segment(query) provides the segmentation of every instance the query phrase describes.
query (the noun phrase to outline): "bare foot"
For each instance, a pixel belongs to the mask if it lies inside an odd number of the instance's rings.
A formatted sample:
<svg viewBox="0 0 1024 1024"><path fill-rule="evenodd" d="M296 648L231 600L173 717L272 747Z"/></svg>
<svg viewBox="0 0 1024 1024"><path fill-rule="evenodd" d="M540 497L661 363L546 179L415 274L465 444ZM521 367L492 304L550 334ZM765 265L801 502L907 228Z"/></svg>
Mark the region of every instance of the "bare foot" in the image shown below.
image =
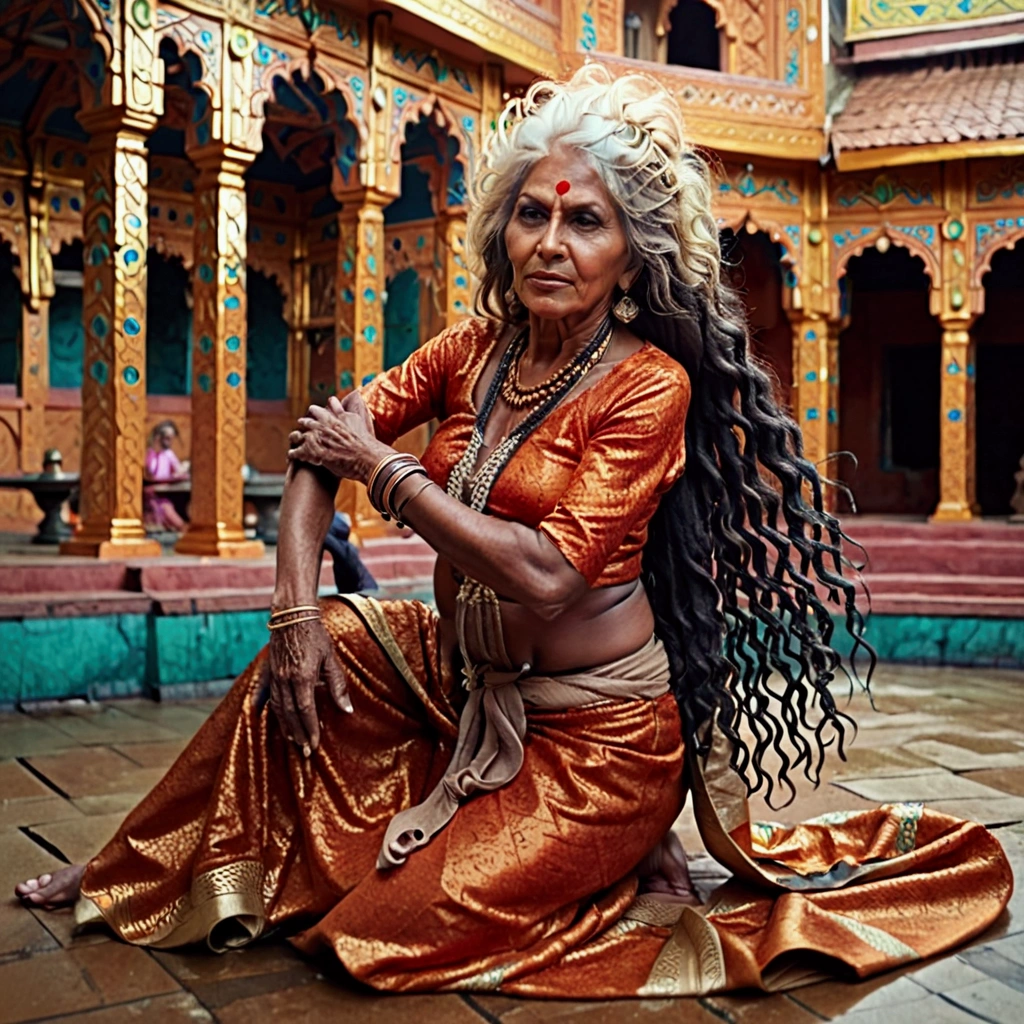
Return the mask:
<svg viewBox="0 0 1024 1024"><path fill-rule="evenodd" d="M72 903L78 898L82 878L86 865L71 865L59 869L52 873L45 873L36 878L28 880L17 885L15 891L16 896L27 904L48 910Z"/></svg>
<svg viewBox="0 0 1024 1024"><path fill-rule="evenodd" d="M674 832L668 831L656 848L646 856L637 869L640 881L640 892L656 894L671 901L697 906L701 903L695 889L688 869L686 856L681 842Z"/></svg>

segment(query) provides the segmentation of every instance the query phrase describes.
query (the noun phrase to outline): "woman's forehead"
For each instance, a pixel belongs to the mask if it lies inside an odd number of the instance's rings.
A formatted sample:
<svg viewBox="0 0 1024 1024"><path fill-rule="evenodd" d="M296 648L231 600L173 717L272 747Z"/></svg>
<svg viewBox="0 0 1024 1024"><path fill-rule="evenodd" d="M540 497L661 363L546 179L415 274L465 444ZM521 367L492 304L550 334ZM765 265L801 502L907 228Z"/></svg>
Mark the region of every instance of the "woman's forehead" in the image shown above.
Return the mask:
<svg viewBox="0 0 1024 1024"><path fill-rule="evenodd" d="M556 194L577 200L585 198L591 201L607 198L607 191L599 174L585 154L573 147L562 147L536 162L524 180L521 192L540 193L540 198L553 199ZM568 184L568 190L563 183Z"/></svg>

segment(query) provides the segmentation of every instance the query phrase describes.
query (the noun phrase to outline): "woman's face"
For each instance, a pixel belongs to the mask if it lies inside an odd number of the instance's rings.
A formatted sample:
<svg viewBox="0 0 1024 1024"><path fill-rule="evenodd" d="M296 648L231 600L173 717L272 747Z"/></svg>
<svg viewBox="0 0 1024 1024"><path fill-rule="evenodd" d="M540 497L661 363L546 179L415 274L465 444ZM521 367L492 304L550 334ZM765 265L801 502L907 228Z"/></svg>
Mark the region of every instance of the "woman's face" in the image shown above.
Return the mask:
<svg viewBox="0 0 1024 1024"><path fill-rule="evenodd" d="M172 427L163 427L158 434L158 444L161 449L170 449L174 443L175 433Z"/></svg>
<svg viewBox="0 0 1024 1024"><path fill-rule="evenodd" d="M628 284L629 253L626 236L609 193L588 158L578 149L562 146L534 165L522 186L505 232L506 249L514 269L514 288L526 309L544 319L582 318L610 302L615 284Z"/></svg>

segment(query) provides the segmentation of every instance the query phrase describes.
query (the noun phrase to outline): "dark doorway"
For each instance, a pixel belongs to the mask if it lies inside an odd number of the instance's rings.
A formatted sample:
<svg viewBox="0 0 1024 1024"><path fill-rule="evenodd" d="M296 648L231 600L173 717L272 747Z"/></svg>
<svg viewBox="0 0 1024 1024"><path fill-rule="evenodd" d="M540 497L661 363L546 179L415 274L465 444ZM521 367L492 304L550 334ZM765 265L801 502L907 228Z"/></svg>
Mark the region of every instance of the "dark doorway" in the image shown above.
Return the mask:
<svg viewBox="0 0 1024 1024"><path fill-rule="evenodd" d="M1021 310L1024 306L1024 245L1010 250L1001 250L994 255L990 271L984 279L986 298L985 313L975 325L976 353L976 381L977 499L984 515L1009 515L1012 510L1009 503L1015 487L1014 476L1024 455L1024 404L1021 397L1024 384L1024 333L1020 325Z"/></svg>
<svg viewBox="0 0 1024 1024"><path fill-rule="evenodd" d="M721 69L721 43L714 10L701 0L680 0L670 14L670 28L667 41L667 63L671 64L717 71Z"/></svg>
<svg viewBox="0 0 1024 1024"><path fill-rule="evenodd" d="M872 248L850 261L845 279L851 319L840 340L840 449L856 458L841 457L835 466L839 476L851 490L859 512L929 515L938 501L941 328L929 311L929 281L922 261L903 248L894 245L884 253ZM851 511L843 496L841 510Z"/></svg>

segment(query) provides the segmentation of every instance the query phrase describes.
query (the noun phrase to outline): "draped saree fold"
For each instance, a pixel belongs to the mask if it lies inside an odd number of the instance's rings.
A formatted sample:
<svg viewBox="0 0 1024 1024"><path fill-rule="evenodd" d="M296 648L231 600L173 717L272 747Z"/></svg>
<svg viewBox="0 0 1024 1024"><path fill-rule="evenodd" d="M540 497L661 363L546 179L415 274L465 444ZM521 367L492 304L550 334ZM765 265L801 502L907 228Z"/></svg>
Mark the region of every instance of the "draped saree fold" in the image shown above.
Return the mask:
<svg viewBox="0 0 1024 1024"><path fill-rule="evenodd" d="M477 990L546 997L602 998L644 995L691 995L750 986L773 990L814 981L824 968L861 977L953 947L984 930L1002 912L1013 884L999 843L984 828L909 804L831 816L791 827L750 822L741 788L716 742L705 762L685 758L676 703L671 695L558 709L527 705L522 769L504 786L469 798L442 831L399 866L382 872L375 866L387 826L395 814L421 802L442 779L455 747L463 692L441 657L436 616L419 602L326 601L323 617L349 679L354 715L345 715L318 692L323 739L316 755L304 760L257 700L265 654L259 655L168 773L85 870L79 919L100 917L128 942L164 947L204 940L220 950L280 927L301 950L331 949L351 975L379 989L395 991ZM690 786L705 845L735 874L700 910L638 894L635 867L672 824Z"/></svg>

